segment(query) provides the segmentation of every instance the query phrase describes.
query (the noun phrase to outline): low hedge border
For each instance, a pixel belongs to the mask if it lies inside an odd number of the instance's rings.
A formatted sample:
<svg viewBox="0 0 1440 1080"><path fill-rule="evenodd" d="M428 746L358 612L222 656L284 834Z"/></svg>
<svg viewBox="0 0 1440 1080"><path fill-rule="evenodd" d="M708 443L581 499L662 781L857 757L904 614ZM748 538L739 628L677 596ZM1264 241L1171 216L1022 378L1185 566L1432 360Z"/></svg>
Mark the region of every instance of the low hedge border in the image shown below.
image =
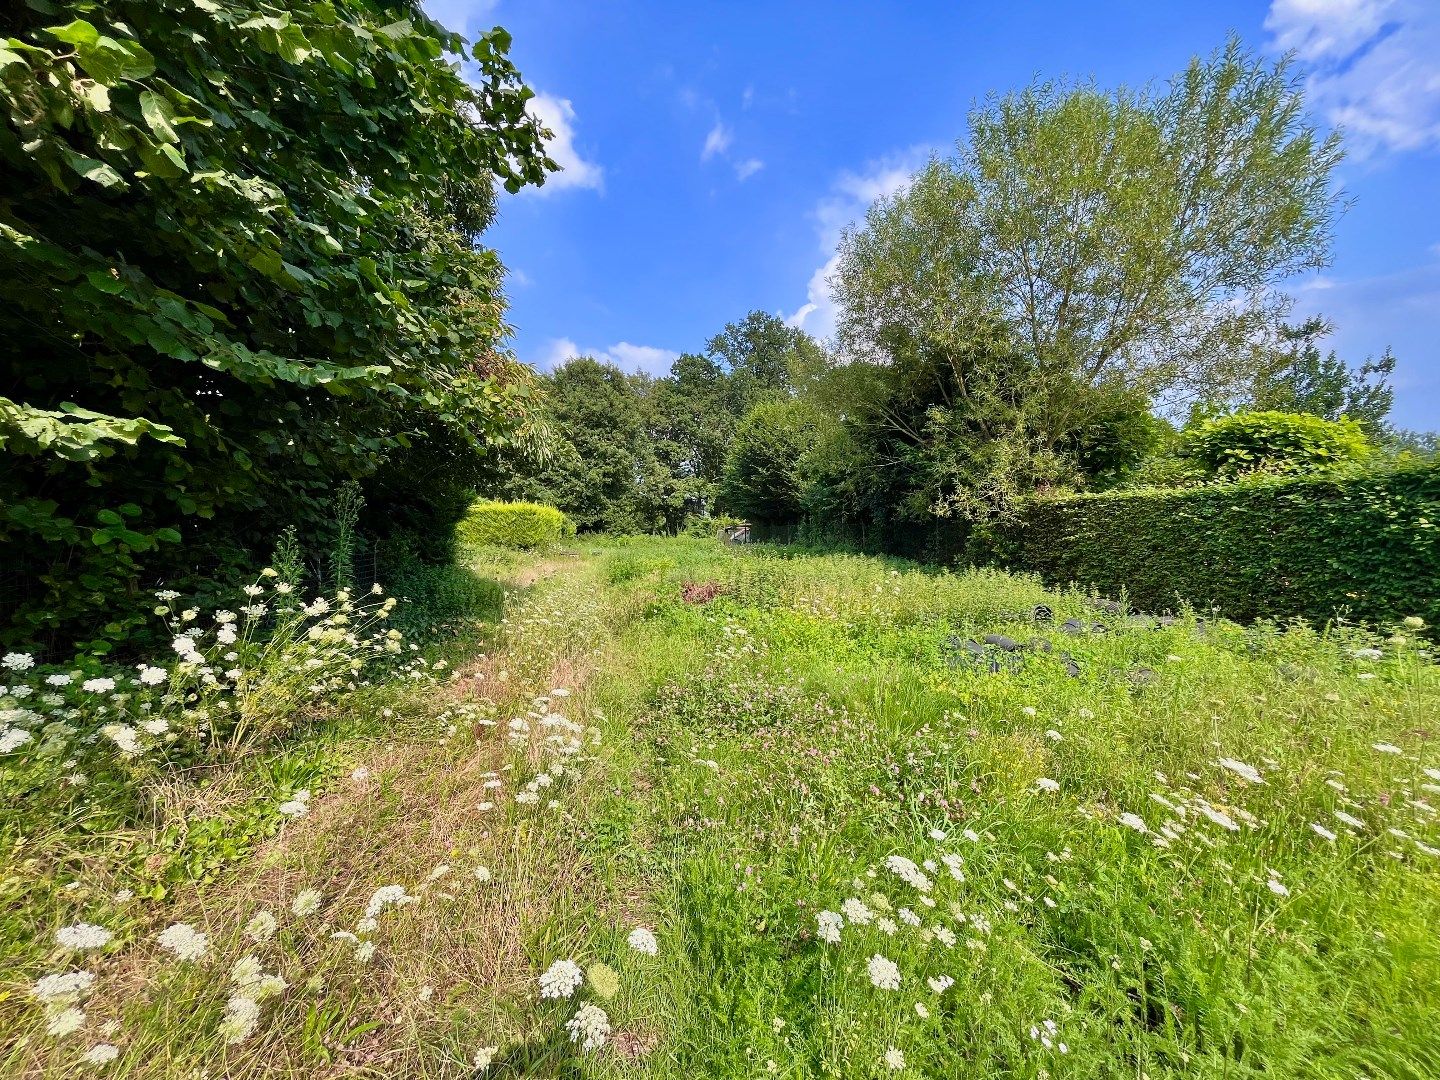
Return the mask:
<svg viewBox="0 0 1440 1080"><path fill-rule="evenodd" d="M1350 621L1387 625L1416 614L1433 627L1440 623L1440 462L1427 462L1384 471L1332 476L1261 480L1183 489L1154 489L1029 500L1018 524L1003 531L997 553L1012 569L1035 571L1049 584L1076 583L1111 595L1124 591L1136 607L1152 611L1173 610L1184 602L1237 619L1304 617L1319 624L1342 616Z"/></svg>
<svg viewBox="0 0 1440 1080"><path fill-rule="evenodd" d="M556 542L575 533L574 526L560 510L543 504L476 500L469 508L457 527L457 535L461 541L469 544L518 548L533 548Z"/></svg>

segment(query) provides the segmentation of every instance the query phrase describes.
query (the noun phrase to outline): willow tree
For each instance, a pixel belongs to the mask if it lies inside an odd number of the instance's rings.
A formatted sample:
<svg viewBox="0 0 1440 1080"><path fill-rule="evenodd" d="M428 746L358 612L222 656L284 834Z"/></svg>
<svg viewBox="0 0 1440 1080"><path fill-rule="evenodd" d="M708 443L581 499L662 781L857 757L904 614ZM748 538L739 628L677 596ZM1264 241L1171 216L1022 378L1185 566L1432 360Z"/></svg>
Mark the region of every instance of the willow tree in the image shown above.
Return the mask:
<svg viewBox="0 0 1440 1080"><path fill-rule="evenodd" d="M540 183L551 168L504 30L483 33L469 48L407 0L110 0L36 0L7 14L0 46L0 447L7 457L0 479L0 618L19 636L62 624L119 634L126 596L221 551L263 551L284 523L323 535L332 491L345 481L385 477L411 504L425 496L424 476L444 478L517 428L530 392L524 374L505 358L500 261L475 241L494 213L495 190Z"/></svg>
<svg viewBox="0 0 1440 1080"><path fill-rule="evenodd" d="M901 193L879 200L841 242L839 267L831 283L840 310L839 344L851 359L882 364L895 389L894 399L871 404L870 416L918 445L937 430L971 449L979 467L1009 470L1011 483L992 476L976 487L1009 491L1026 482L1026 461L1047 477L1076 433L1115 413L1198 396L1221 397L1246 384L1257 355L1272 343L1289 305L1277 287L1290 274L1326 265L1339 199L1331 178L1343 155L1337 134L1323 134L1306 116L1301 87L1287 60L1267 64L1233 41L1211 57L1197 60L1162 90L1103 92L1094 86L1046 82L981 104L969 117L969 135L953 158L931 161ZM934 508L969 511L963 463L935 492ZM1005 453L984 446L997 439L1010 442Z"/></svg>

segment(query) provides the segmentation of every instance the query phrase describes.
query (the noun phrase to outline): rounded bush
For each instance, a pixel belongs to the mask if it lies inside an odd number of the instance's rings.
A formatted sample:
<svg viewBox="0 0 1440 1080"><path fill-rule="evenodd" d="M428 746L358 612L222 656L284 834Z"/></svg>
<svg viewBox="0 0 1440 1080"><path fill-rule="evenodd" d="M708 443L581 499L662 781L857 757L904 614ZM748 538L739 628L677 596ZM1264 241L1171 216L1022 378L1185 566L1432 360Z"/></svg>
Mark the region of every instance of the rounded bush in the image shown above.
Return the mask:
<svg viewBox="0 0 1440 1080"><path fill-rule="evenodd" d="M1256 410L1213 419L1182 435L1179 454L1196 462L1215 478L1232 479L1254 473L1290 474L1320 472L1342 463L1359 460L1369 455L1371 447L1360 425L1349 419L1331 420L1308 414Z"/></svg>
<svg viewBox="0 0 1440 1080"><path fill-rule="evenodd" d="M535 503L476 500L456 527L459 540L469 544L519 548L535 548L574 535L575 527L562 512L553 507Z"/></svg>

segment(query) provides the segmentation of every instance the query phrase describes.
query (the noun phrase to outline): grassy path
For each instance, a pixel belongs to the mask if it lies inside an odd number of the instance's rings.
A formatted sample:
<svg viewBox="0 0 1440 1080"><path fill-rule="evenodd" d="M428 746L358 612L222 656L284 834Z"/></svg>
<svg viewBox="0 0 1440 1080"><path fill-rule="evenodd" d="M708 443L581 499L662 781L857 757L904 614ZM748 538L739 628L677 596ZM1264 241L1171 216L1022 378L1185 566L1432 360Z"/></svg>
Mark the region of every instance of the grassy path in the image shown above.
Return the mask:
<svg viewBox="0 0 1440 1080"><path fill-rule="evenodd" d="M308 813L216 880L128 914L122 941L98 962L90 1022L117 1024L110 1076L1039 1077L1428 1077L1440 1075L1440 824L1440 757L1433 734L1440 678L1411 639L1242 628L1218 622L1132 622L1003 574L936 574L858 557L780 558L691 540L585 544L583 558L520 562L498 636L452 655L456 676L418 689L390 686L355 706L372 711L359 733L316 749L331 765ZM65 1043L45 1036L17 981L0 1009L14 1024L0 1063L6 1075L90 1075ZM249 961L283 981L243 1039L227 1042L227 989ZM204 930L210 949L202 963L178 964L155 948L155 932L176 920Z"/></svg>

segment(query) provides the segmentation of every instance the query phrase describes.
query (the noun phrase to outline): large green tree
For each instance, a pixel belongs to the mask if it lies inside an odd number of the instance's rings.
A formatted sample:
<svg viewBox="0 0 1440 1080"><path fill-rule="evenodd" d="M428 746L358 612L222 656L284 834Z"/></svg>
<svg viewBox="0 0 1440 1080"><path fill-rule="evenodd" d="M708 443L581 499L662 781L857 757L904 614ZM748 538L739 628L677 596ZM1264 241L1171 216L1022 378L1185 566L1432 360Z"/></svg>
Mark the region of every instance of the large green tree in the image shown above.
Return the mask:
<svg viewBox="0 0 1440 1080"><path fill-rule="evenodd" d="M922 458L933 488L926 496L932 509L982 516L1011 504L1013 492L1063 473L1054 460L1088 428L1136 403L1166 405L1190 396L1231 393L1254 376L1254 341L1273 334L1288 306L1276 287L1290 273L1325 264L1338 200L1331 177L1342 155L1337 136L1321 134L1305 115L1300 85L1286 61L1268 65L1233 42L1208 59L1197 59L1163 91L1116 91L1046 82L986 103L971 113L968 138L953 159L931 161L902 192L874 204L861 227L845 233L832 286L840 310L839 339L843 355L882 367L886 394L851 416L883 427Z"/></svg>
<svg viewBox="0 0 1440 1080"><path fill-rule="evenodd" d="M467 47L405 0L33 0L8 7L0 63L0 443L7 458L0 485L0 558L12 636L62 624L98 626L146 582L212 557L217 546L267 547L284 523L323 536L332 490L345 479L383 479L376 502L423 503L418 475L464 475L493 443L515 436L530 393L529 379L504 354L499 259L474 243L493 215L496 184L512 191L545 178L544 132L525 110L530 93L506 56L510 37L497 27ZM468 79L453 61L469 57Z"/></svg>
<svg viewBox="0 0 1440 1080"><path fill-rule="evenodd" d="M576 357L556 368L545 380L545 421L552 435L551 458L528 478L515 479L498 491L541 499L563 510L580 529L616 532L648 531L656 527L656 504L666 501L668 480L656 466L647 420L646 396L648 381L590 357Z"/></svg>
<svg viewBox="0 0 1440 1080"><path fill-rule="evenodd" d="M1334 329L1321 317L1312 317L1297 325L1287 325L1280 329L1281 348L1276 353L1276 365L1261 374L1253 391L1251 406L1258 410L1311 414L1333 421L1348 417L1358 423L1374 439L1385 433L1386 420L1394 402L1394 391L1389 382L1397 360L1388 350L1377 359L1368 358L1357 368L1351 368L1332 350L1323 354L1318 343Z"/></svg>

